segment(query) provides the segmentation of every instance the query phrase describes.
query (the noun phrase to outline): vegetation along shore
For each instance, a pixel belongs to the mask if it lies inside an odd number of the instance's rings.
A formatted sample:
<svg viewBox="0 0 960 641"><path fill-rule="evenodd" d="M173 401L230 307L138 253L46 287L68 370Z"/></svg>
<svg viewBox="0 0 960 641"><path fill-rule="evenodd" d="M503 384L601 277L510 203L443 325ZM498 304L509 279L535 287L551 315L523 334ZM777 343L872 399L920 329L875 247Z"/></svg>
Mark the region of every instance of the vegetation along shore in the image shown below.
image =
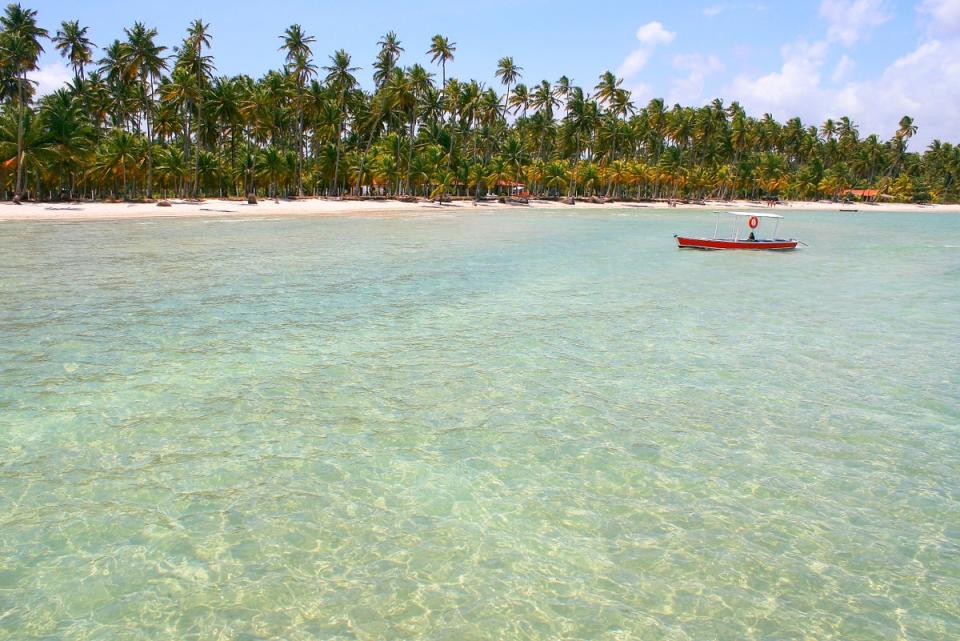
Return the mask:
<svg viewBox="0 0 960 641"><path fill-rule="evenodd" d="M960 147L936 140L924 151L907 150L918 125L905 115L892 139L864 133L846 116L815 125L793 118L782 124L768 114L749 116L738 103L717 99L702 107L668 105L658 98L639 106L617 76L609 71L583 86L566 77L540 81L525 78L520 62L506 55L495 64L499 87L454 77L456 43L439 34L427 43L407 43L391 31L380 38L377 59L361 66L344 49L322 56L316 38L296 23L278 37L277 69L259 78L219 76L209 51L213 36L209 25L198 19L189 24L181 44L171 50L158 44L156 30L136 22L111 42L94 44L79 21L66 21L55 28L43 28L36 11L11 3L0 18L0 92L0 190L5 200L149 200L157 198L292 197L298 196L415 198L480 197L492 194L508 199L585 197L627 200L779 199L806 200L853 198L896 203L953 203L959 199ZM27 74L36 69L40 53L52 46L70 63L75 75L66 88L38 97ZM423 66L406 58L423 58Z"/></svg>

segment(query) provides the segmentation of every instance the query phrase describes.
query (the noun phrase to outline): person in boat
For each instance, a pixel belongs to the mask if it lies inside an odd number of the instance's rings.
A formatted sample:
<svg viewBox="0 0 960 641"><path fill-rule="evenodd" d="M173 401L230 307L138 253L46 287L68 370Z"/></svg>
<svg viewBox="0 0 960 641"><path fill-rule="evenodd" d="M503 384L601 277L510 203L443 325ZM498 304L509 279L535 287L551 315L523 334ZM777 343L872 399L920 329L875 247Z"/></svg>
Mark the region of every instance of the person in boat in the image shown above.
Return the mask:
<svg viewBox="0 0 960 641"><path fill-rule="evenodd" d="M753 231L751 231L747 239L748 242L756 242L756 238Z"/></svg>

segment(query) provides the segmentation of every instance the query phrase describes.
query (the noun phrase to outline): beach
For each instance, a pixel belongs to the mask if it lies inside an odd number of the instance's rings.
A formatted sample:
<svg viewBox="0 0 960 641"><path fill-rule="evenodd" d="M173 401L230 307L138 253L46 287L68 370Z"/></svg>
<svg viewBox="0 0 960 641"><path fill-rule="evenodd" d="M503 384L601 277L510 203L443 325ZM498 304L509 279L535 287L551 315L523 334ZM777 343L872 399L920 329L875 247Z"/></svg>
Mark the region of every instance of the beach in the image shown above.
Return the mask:
<svg viewBox="0 0 960 641"><path fill-rule="evenodd" d="M620 202L596 203L578 200L574 206L546 200L531 200L528 204L490 201L456 200L441 205L434 201L403 202L399 200L363 200L303 198L299 199L260 199L257 205L250 205L244 200L210 199L195 201L171 199L169 208L158 206L156 202L117 202L25 203L18 205L8 202L0 203L0 221L33 220L103 220L253 216L390 216L434 215L440 211L488 213L500 211L514 211L560 209L572 211L649 210L669 208L666 202ZM826 201L810 202L782 202L771 208L757 201L736 200L732 201L706 201L702 204L677 202L670 210L760 210L771 213L788 214L793 211L880 213L898 212L925 213L960 213L960 204L938 205L925 205L894 203L859 203L841 204Z"/></svg>

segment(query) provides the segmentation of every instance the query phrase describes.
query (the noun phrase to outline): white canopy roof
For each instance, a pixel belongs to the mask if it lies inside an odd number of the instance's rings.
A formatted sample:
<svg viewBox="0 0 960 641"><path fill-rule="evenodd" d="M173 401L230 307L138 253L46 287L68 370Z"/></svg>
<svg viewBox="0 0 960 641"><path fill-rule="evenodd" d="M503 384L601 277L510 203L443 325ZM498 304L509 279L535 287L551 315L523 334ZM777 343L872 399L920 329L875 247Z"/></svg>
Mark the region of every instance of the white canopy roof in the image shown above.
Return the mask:
<svg viewBox="0 0 960 641"><path fill-rule="evenodd" d="M781 219L784 217L776 214L757 212L748 212L726 211L715 211L714 213L719 215L722 214L744 217L751 217L766 218Z"/></svg>

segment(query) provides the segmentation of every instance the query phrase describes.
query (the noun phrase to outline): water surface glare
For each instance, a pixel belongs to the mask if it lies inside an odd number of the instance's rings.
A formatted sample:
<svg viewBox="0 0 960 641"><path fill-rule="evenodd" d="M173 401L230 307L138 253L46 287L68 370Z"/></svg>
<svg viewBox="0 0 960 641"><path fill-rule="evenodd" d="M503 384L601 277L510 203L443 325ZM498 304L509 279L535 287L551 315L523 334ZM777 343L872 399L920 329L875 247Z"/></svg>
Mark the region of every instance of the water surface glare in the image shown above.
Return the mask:
<svg viewBox="0 0 960 641"><path fill-rule="evenodd" d="M599 213L572 210L412 217L167 220L67 223L0 223L0 641L485 639L954 641L960 628L960 215L789 213L783 231L811 244L791 254L680 252L671 234L713 232L706 214L636 209Z"/></svg>

